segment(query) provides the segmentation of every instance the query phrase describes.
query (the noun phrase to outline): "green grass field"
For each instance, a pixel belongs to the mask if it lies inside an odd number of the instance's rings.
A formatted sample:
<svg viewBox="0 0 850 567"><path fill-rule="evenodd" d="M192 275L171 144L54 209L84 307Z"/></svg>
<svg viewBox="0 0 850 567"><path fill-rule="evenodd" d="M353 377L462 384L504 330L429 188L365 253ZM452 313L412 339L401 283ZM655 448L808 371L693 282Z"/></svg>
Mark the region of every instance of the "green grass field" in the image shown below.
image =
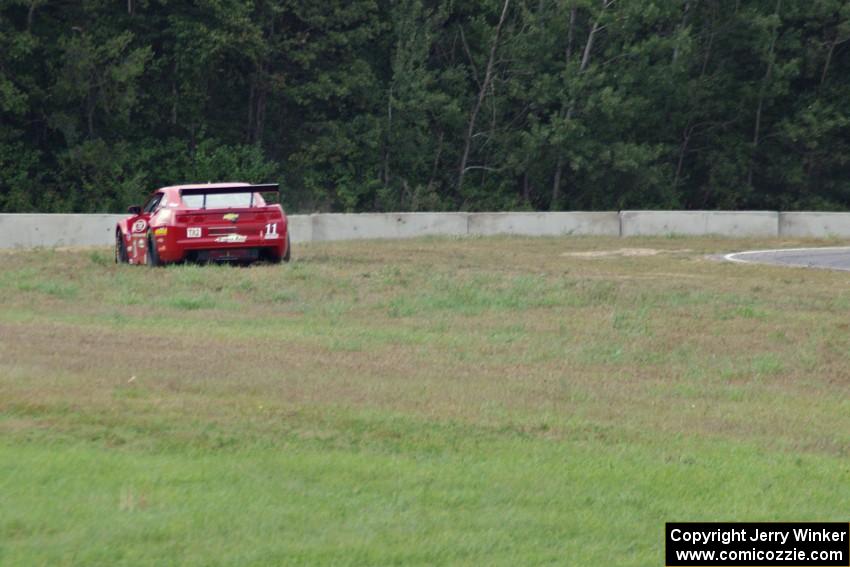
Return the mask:
<svg viewBox="0 0 850 567"><path fill-rule="evenodd" d="M290 266L182 266L159 269L114 265L108 250L0 251L0 565L538 565L663 565L664 521L846 521L850 502L850 277L847 273L721 263L706 255L758 247L791 247L812 242L691 239L491 238L329 243L298 246Z"/></svg>

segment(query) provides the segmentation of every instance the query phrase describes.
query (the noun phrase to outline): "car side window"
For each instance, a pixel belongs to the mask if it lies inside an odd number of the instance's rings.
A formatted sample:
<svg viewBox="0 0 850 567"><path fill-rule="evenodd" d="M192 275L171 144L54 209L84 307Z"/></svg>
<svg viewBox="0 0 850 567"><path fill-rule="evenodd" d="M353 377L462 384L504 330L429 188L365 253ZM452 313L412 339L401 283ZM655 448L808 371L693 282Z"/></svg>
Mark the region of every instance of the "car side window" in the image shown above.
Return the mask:
<svg viewBox="0 0 850 567"><path fill-rule="evenodd" d="M150 213L154 211L162 198L162 194L155 194L149 201L145 206L143 210L146 213Z"/></svg>

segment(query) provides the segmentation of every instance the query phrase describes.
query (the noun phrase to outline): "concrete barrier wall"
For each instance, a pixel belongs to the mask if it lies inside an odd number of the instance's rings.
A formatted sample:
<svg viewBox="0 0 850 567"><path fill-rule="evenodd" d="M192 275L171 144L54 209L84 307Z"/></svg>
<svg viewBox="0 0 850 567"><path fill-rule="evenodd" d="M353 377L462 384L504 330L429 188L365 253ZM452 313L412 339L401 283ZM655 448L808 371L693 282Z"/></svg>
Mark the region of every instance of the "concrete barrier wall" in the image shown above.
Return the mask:
<svg viewBox="0 0 850 567"><path fill-rule="evenodd" d="M312 237L314 241L391 238L403 238L432 235L444 235L461 236L467 234L467 213L363 213L361 214L312 214Z"/></svg>
<svg viewBox="0 0 850 567"><path fill-rule="evenodd" d="M92 214L0 214L0 248L25 247L85 246L114 244L115 225L124 215Z"/></svg>
<svg viewBox="0 0 850 567"><path fill-rule="evenodd" d="M295 243L310 242L313 238L313 228L311 215L287 215L288 228L291 242Z"/></svg>
<svg viewBox="0 0 850 567"><path fill-rule="evenodd" d="M582 235L612 236L717 235L731 237L850 237L850 213L747 211L623 211L619 212L415 213L381 213L292 215L288 217L291 238L294 243L317 241L381 238L404 238L431 235L458 236L508 234L530 236ZM85 214L0 214L0 248L109 245L113 243L115 223L125 215Z"/></svg>
<svg viewBox="0 0 850 567"><path fill-rule="evenodd" d="M620 224L617 212L505 212L503 213L471 213L468 217L468 235L485 235L506 234L536 236L580 235L620 236Z"/></svg>
<svg viewBox="0 0 850 567"><path fill-rule="evenodd" d="M692 236L709 235L718 235L730 237L776 237L779 233L779 213L775 211L621 211L620 216L621 236L628 236L688 235Z"/></svg>
<svg viewBox="0 0 850 567"><path fill-rule="evenodd" d="M779 214L779 236L820 238L835 237L850 237L850 213L814 212L788 212Z"/></svg>

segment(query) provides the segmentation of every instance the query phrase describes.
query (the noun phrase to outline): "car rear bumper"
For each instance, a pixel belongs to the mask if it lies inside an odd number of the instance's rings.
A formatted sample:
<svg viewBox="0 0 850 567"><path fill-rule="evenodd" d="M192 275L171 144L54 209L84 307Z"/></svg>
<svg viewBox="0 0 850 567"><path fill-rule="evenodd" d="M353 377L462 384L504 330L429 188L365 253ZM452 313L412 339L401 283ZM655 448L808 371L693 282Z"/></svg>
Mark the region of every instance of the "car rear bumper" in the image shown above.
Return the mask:
<svg viewBox="0 0 850 567"><path fill-rule="evenodd" d="M157 250L161 259L167 262L175 262L184 260L211 261L249 261L267 258L271 259L283 257L286 251L287 237L272 239L255 237L248 237L243 241L223 241L216 238L178 239L169 242L167 238L162 242L157 241Z"/></svg>

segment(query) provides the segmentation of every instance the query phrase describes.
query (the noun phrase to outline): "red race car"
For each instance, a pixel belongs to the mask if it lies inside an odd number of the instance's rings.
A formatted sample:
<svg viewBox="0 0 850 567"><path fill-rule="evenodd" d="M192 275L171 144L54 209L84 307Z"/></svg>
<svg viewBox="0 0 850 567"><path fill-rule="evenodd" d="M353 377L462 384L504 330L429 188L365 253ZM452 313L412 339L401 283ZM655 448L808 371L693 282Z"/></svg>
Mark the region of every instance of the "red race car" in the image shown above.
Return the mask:
<svg viewBox="0 0 850 567"><path fill-rule="evenodd" d="M213 184L181 185L160 188L154 192L144 207L132 206L128 208L130 216L117 223L115 234L115 261L119 263L142 264L153 266L185 261L210 262L250 262L260 260L276 263L290 260L290 247L287 219L280 204L266 204L260 193L279 192L278 184L251 185L246 183L217 183Z"/></svg>

